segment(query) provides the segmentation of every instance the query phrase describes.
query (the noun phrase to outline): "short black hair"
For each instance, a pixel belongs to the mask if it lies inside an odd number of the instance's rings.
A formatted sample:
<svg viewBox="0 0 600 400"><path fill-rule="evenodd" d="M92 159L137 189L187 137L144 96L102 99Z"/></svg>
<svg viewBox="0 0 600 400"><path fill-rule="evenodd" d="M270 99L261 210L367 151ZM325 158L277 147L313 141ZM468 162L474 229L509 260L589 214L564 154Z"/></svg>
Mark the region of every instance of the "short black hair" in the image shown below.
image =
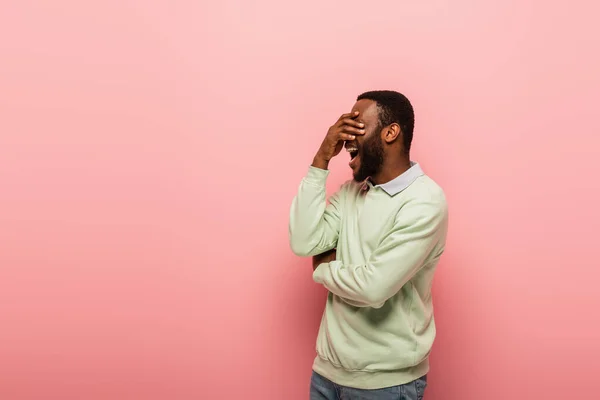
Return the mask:
<svg viewBox="0 0 600 400"><path fill-rule="evenodd" d="M396 91L384 90L368 91L358 96L357 101L365 99L373 101L377 103L378 109L379 123L382 128L396 122L401 128L403 136L403 150L407 155L410 150L413 137L414 123L414 111L412 105L406 96Z"/></svg>

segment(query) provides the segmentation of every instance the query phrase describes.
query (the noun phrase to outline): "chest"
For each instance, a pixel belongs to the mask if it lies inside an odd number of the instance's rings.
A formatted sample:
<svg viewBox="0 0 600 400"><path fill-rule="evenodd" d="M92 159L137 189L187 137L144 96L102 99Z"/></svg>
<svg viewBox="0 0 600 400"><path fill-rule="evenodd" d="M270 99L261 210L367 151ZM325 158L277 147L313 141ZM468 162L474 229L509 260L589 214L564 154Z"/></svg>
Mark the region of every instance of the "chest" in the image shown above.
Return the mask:
<svg viewBox="0 0 600 400"><path fill-rule="evenodd" d="M372 189L366 192L360 193L351 201L345 206L343 214L340 235L343 241L352 245L355 249L360 248L363 256L368 257L373 250L379 245L381 241L392 228L400 206L398 200L379 189Z"/></svg>

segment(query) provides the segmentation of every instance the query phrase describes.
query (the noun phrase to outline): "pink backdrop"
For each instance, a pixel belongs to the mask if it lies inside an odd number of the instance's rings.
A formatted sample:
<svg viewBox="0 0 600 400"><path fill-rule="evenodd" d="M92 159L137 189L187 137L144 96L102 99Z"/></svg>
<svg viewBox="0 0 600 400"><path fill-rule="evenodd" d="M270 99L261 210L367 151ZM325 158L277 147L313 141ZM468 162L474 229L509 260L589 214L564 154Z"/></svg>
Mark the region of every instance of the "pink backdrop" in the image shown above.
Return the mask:
<svg viewBox="0 0 600 400"><path fill-rule="evenodd" d="M4 400L47 399L306 399L316 334L326 292L312 282L310 261L293 257L287 242L288 209L295 190L327 128L365 89L399 89L411 98L418 114L413 156L446 191L452 213L448 249L439 269L434 290L439 336L434 349L427 400L596 399L600 388L600 353L598 229L600 225L600 156L598 22L600 7L591 1L419 1L343 2L219 1L24 1L0 1L0 398ZM333 163L330 191L350 176L345 156Z"/></svg>

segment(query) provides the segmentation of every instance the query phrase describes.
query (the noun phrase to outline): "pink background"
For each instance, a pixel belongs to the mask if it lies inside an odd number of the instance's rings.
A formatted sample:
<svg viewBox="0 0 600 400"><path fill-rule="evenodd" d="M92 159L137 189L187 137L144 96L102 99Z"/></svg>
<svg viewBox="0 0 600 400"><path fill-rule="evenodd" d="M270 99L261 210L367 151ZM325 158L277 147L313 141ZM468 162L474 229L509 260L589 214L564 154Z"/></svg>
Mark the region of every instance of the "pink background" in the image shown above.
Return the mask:
<svg viewBox="0 0 600 400"><path fill-rule="evenodd" d="M326 293L311 281L310 261L292 256L287 239L287 220L290 201L327 128L365 90L387 88L403 91L414 103L417 119L413 157L446 189L452 215L448 247L433 288L439 328L426 400L565 399L598 399L600 350L598 229L600 225L600 124L598 120L600 7L594 1L418 1L342 2L220 1L97 1L1 1L0 11L0 398L4 400L39 399L306 399L316 335ZM351 175L344 154L332 164L331 191Z"/></svg>

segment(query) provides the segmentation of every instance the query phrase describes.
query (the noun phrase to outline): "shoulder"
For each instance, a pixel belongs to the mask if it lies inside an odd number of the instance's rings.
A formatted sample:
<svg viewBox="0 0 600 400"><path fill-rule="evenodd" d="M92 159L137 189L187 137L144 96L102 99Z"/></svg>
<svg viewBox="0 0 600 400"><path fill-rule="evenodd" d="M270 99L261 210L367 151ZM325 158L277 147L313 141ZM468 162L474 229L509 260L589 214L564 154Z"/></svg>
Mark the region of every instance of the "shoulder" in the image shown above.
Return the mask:
<svg viewBox="0 0 600 400"><path fill-rule="evenodd" d="M408 201L412 203L425 203L442 207L447 207L447 202L444 190L440 185L427 175L422 175L413 182L406 190L406 196Z"/></svg>
<svg viewBox="0 0 600 400"><path fill-rule="evenodd" d="M418 178L404 191L402 205L399 210L399 214L403 214L404 218L408 214L417 219L426 217L443 220L447 218L448 214L448 206L445 193L441 186L427 175L423 175Z"/></svg>

